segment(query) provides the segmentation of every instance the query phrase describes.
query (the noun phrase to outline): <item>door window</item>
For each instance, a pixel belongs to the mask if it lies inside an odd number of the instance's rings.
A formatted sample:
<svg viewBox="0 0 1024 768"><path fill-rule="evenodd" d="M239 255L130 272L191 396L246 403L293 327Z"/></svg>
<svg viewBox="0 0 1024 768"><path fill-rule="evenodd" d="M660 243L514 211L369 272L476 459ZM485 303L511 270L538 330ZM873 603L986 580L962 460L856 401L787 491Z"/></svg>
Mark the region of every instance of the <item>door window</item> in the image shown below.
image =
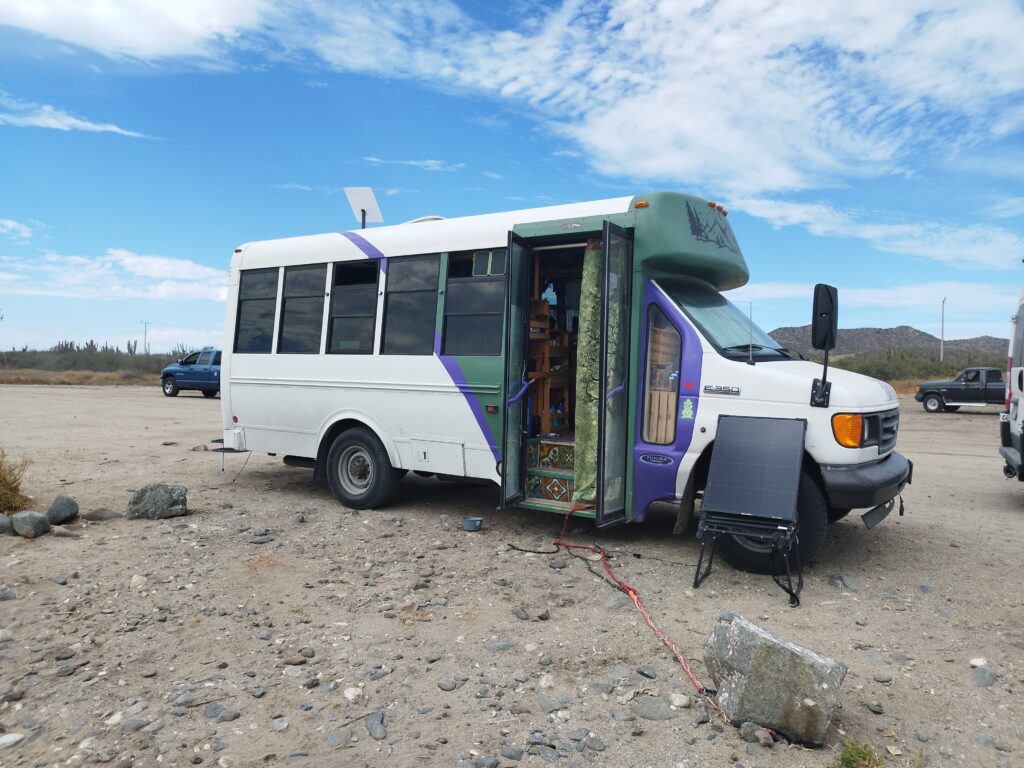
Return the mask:
<svg viewBox="0 0 1024 768"><path fill-rule="evenodd" d="M205 351L200 354L198 361L198 365L204 366L210 364L211 357L212 355L212 351Z"/></svg>
<svg viewBox="0 0 1024 768"><path fill-rule="evenodd" d="M195 365L198 359L199 354L200 353L196 352L189 355L182 359L181 364L184 365Z"/></svg>
<svg viewBox="0 0 1024 768"><path fill-rule="evenodd" d="M679 333L659 307L651 304L648 313L648 331L645 396L643 419L643 440L648 443L666 445L674 442L677 422L675 411L678 394L681 351L681 338Z"/></svg>

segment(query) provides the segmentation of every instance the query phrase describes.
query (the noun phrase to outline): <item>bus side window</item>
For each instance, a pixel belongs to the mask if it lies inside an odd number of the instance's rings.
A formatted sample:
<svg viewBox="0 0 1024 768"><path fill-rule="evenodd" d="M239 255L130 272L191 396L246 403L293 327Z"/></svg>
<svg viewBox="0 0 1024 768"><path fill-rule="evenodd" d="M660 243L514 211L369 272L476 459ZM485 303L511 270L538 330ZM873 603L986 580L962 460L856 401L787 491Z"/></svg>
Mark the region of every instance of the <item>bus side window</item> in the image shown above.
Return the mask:
<svg viewBox="0 0 1024 768"><path fill-rule="evenodd" d="M326 264L286 267L285 272L278 353L293 354L319 354L320 342L323 319L323 308L326 283Z"/></svg>
<svg viewBox="0 0 1024 768"><path fill-rule="evenodd" d="M681 336L660 308L652 304L648 311L648 335L643 418L643 440L649 443L666 445L675 442L676 426L676 405L678 397L681 349Z"/></svg>
<svg viewBox="0 0 1024 768"><path fill-rule="evenodd" d="M330 354L373 354L376 321L379 272L379 263L375 260L335 263L331 304L327 350Z"/></svg>
<svg viewBox="0 0 1024 768"><path fill-rule="evenodd" d="M270 353L272 349L279 269L275 267L266 269L244 270L240 273L237 316L236 320L235 353Z"/></svg>
<svg viewBox="0 0 1024 768"><path fill-rule="evenodd" d="M431 255L389 259L385 300L382 354L401 354L428 355L433 353L438 293L439 255Z"/></svg>
<svg viewBox="0 0 1024 768"><path fill-rule="evenodd" d="M444 322L443 353L449 355L501 355L505 279L504 275L505 249L494 250L450 254L449 259Z"/></svg>

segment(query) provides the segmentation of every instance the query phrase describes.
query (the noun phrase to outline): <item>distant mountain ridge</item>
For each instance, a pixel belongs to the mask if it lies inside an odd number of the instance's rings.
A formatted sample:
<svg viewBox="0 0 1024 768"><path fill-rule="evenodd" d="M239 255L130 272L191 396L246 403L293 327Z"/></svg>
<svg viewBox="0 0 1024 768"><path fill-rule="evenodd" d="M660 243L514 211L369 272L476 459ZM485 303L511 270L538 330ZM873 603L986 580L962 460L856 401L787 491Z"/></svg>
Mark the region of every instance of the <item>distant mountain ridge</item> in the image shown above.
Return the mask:
<svg viewBox="0 0 1024 768"><path fill-rule="evenodd" d="M845 355L866 352L893 350L939 350L940 338L903 324L894 328L869 328L839 329L837 339L837 347L831 354ZM968 339L945 340L945 349L951 351L967 351L982 354L1006 354L1009 340L990 336L981 336ZM814 352L811 346L810 325L795 327L782 327L770 332L770 336L782 346L808 356Z"/></svg>

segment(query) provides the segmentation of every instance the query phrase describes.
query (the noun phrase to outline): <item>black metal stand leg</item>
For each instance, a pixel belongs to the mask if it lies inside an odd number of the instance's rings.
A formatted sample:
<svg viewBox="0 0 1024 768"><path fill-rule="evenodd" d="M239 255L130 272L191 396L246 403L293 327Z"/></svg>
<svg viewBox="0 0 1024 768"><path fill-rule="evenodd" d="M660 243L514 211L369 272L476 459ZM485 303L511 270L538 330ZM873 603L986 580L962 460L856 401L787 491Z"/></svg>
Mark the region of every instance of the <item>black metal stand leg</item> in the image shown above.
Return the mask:
<svg viewBox="0 0 1024 768"><path fill-rule="evenodd" d="M799 607L800 603L799 596L803 587L803 579L798 550L795 540L790 540L783 551L778 542L774 543L772 549L772 558L776 566L773 570L778 571L777 558L781 557L785 570L786 582L784 585L778 573L773 574L773 581L790 596L790 607ZM792 552L796 566L797 582L796 590L793 589L792 572L790 565L790 556Z"/></svg>
<svg viewBox="0 0 1024 768"><path fill-rule="evenodd" d="M706 539L702 540L702 545L697 564L693 584L693 588L698 588L703 581L707 578L712 569L717 540L717 535L711 534L711 546L706 567L702 572L701 568L707 543Z"/></svg>

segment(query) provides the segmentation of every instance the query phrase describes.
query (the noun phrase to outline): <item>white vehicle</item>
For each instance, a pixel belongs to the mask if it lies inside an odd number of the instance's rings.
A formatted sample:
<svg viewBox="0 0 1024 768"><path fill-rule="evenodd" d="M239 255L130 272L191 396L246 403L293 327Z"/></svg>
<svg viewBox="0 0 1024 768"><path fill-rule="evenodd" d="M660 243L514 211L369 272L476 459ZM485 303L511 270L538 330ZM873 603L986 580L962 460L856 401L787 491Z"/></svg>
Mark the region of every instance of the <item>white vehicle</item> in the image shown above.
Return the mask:
<svg viewBox="0 0 1024 768"><path fill-rule="evenodd" d="M286 463L312 467L344 505L356 508L381 507L397 496L404 471L488 480L501 486L501 507L519 506L589 517L601 528L623 522L642 522L651 502L675 502L683 529L705 484L719 414L806 419L805 458L798 513L800 558L809 563L824 541L826 525L855 508L872 508L870 526L886 515L910 476L911 464L894 449L900 413L894 390L878 380L839 370L831 372L831 398L812 407L810 390L821 368L779 347L720 294L748 281L746 265L722 206L682 194L656 193L640 196L278 240L243 244L232 259L221 373L225 448L282 454ZM769 551L736 538L719 543L723 556L742 568L770 570Z"/></svg>
<svg viewBox="0 0 1024 768"><path fill-rule="evenodd" d="M1024 313L1024 290L1022 290L1018 303L1017 313L1011 318L1011 330L1009 344L1006 381L1006 399L1004 412L1000 414L1001 446L1000 452L1005 461L1004 472L1007 478L1014 478L1024 481L1024 464L1022 464L1022 434L1024 434L1024 409L1021 405L1022 392L1024 392Z"/></svg>

